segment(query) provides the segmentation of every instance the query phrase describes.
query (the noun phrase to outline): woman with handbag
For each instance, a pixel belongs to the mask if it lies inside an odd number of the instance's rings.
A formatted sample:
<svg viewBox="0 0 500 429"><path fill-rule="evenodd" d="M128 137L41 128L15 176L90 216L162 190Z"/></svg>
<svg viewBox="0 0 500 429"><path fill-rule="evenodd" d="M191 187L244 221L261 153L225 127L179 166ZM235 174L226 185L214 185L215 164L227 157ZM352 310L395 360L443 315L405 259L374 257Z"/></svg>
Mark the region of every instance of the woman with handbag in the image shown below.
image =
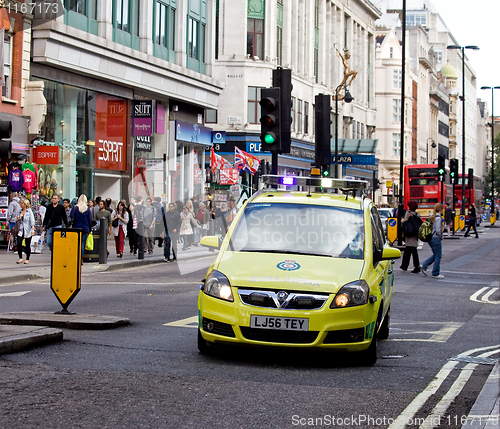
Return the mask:
<svg viewBox="0 0 500 429"><path fill-rule="evenodd" d="M182 213L180 214L181 218L181 224L180 231L179 235L183 238L183 246L182 250L186 250L189 249L192 243L193 229L191 225L195 220L187 204L184 208Z"/></svg>
<svg viewBox="0 0 500 429"><path fill-rule="evenodd" d="M82 230L81 259L83 265L83 254L84 256L86 242L90 232L92 229L92 213L91 209L87 206L87 198L83 193L79 198L77 204L73 208L70 216L73 220L73 228L77 228Z"/></svg>
<svg viewBox="0 0 500 429"><path fill-rule="evenodd" d="M23 263L22 253L24 252L26 255L26 259L23 264L29 264L29 260L31 252L31 239L34 234L35 219L32 211L30 207L30 203L28 199L22 199L20 202L21 209L21 213L17 217L17 221L21 223L19 224L18 241L18 249L19 261L18 259L17 264Z"/></svg>
<svg viewBox="0 0 500 429"><path fill-rule="evenodd" d="M129 221L129 216L125 204L121 201L120 201L116 210L113 211L111 216L112 220L112 224L113 234L115 239L115 243L117 255L118 258L122 258L123 256L126 227Z"/></svg>

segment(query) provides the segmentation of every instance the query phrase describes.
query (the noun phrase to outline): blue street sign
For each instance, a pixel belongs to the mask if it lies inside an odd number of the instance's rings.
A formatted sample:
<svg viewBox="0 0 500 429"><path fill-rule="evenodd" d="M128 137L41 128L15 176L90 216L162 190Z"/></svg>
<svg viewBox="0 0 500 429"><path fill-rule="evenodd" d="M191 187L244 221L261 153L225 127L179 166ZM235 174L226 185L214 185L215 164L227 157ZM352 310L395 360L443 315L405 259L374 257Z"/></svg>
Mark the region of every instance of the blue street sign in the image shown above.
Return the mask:
<svg viewBox="0 0 500 429"><path fill-rule="evenodd" d="M338 163L341 164L366 165L375 165L375 155L355 154L338 154ZM332 155L332 163L335 163L335 155Z"/></svg>

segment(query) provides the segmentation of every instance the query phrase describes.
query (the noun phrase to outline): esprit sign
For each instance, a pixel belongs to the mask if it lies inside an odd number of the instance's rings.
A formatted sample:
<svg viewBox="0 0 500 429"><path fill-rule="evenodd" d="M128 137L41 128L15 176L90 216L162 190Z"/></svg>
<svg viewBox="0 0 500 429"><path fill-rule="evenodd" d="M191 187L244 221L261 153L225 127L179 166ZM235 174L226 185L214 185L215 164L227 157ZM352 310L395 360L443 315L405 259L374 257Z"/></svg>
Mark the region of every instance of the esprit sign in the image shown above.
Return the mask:
<svg viewBox="0 0 500 429"><path fill-rule="evenodd" d="M34 149L34 158L35 163L40 164L56 165L59 164L59 146L39 146Z"/></svg>
<svg viewBox="0 0 500 429"><path fill-rule="evenodd" d="M125 100L107 96L102 94L96 94L96 115L95 138L95 168L100 169L126 171L126 149L127 117L128 113L127 104Z"/></svg>

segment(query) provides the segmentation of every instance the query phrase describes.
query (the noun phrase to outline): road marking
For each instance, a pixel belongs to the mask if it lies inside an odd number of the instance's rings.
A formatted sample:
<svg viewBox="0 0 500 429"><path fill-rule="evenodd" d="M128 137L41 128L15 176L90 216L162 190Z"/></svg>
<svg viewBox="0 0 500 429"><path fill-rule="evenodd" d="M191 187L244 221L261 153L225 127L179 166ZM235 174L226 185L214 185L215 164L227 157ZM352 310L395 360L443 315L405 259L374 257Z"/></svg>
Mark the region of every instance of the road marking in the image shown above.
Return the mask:
<svg viewBox="0 0 500 429"><path fill-rule="evenodd" d="M453 369L458 363L457 361L448 361L442 368L428 386L421 392L415 398L387 429L404 429L407 423L413 421L415 415L419 410L432 395L437 392L438 389ZM461 353L461 355L472 355L472 353L493 349L497 352L500 345L478 348Z"/></svg>
<svg viewBox="0 0 500 429"><path fill-rule="evenodd" d="M0 297L7 297L22 296L30 292L31 291L20 291L20 292L2 293L0 293Z"/></svg>
<svg viewBox="0 0 500 429"><path fill-rule="evenodd" d="M408 325L414 325L418 326L427 325L445 325L438 330L410 330L402 330L395 333L399 335L426 334L430 335L430 338L390 338L385 341L407 341L436 342L443 343L447 341L455 331L459 329L464 324L457 322L449 322L445 323L441 322L402 322L398 323L392 323L391 326Z"/></svg>
<svg viewBox="0 0 500 429"><path fill-rule="evenodd" d="M483 273L485 272L479 273L468 272L450 271L440 270L441 272L446 273L458 274L477 275L496 276L500 276L500 274L492 273Z"/></svg>
<svg viewBox="0 0 500 429"><path fill-rule="evenodd" d="M499 282L497 281L492 283L491 283L489 287L484 287L480 289L470 296L470 300L475 302L493 304L500 304L500 300L491 301L490 299L489 299L492 294L499 290L498 286ZM484 294L479 300L478 297L483 294L484 292Z"/></svg>
<svg viewBox="0 0 500 429"><path fill-rule="evenodd" d="M460 374L448 391L434 408L429 416L428 415L423 424L419 426L419 429L432 429L440 425L436 422L440 422L447 409L461 392L478 364L469 363L462 369ZM478 357L487 357L500 352L500 350L495 350L483 353Z"/></svg>
<svg viewBox="0 0 500 429"><path fill-rule="evenodd" d="M186 328L198 328L198 316L195 316L187 318L168 323L162 325L165 326L183 327Z"/></svg>

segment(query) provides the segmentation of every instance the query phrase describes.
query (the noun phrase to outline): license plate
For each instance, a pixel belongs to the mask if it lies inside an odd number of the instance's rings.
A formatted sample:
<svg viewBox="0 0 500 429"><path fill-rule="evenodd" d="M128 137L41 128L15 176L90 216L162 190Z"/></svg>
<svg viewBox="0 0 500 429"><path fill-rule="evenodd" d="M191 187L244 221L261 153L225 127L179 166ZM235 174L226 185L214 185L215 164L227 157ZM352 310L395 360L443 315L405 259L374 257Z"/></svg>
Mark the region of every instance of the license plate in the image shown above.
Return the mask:
<svg viewBox="0 0 500 429"><path fill-rule="evenodd" d="M283 330L298 331L308 331L308 326L309 320L306 318L298 318L276 317L263 316L251 315L251 327L261 329Z"/></svg>

